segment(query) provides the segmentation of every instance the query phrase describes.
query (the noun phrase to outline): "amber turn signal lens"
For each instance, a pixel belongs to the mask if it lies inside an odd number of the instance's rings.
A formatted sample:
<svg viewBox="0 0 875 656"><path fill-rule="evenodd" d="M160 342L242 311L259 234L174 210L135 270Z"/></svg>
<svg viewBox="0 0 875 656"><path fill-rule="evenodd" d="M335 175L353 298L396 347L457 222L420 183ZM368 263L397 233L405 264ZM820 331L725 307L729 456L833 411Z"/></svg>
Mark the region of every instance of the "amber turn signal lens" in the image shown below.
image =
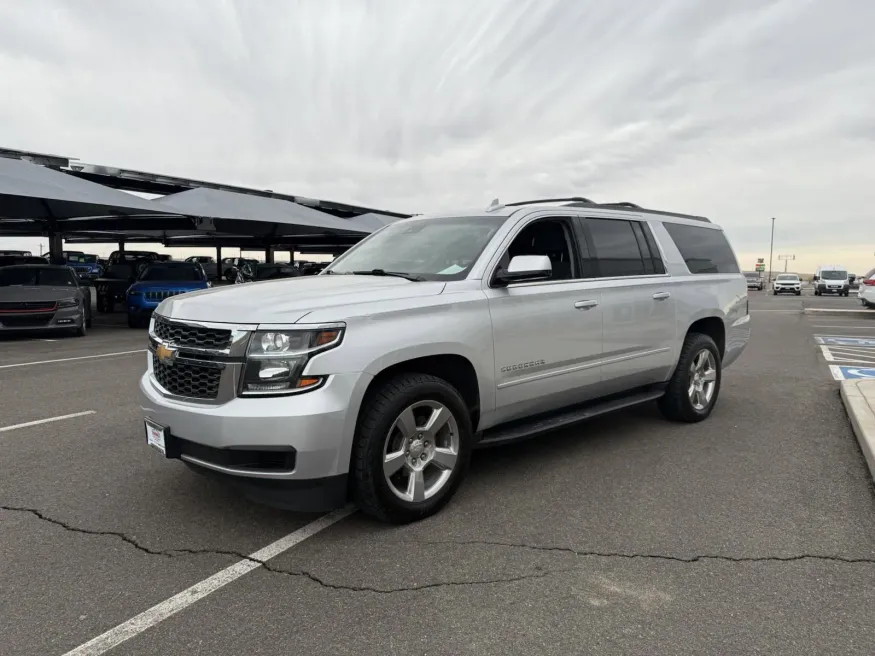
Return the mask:
<svg viewBox="0 0 875 656"><path fill-rule="evenodd" d="M311 377L299 378L295 387L299 389L310 387L318 384L322 380L319 378Z"/></svg>
<svg viewBox="0 0 875 656"><path fill-rule="evenodd" d="M326 330L320 332L316 334L315 338L315 342L314 346L322 346L331 343L337 339L339 335L339 330Z"/></svg>

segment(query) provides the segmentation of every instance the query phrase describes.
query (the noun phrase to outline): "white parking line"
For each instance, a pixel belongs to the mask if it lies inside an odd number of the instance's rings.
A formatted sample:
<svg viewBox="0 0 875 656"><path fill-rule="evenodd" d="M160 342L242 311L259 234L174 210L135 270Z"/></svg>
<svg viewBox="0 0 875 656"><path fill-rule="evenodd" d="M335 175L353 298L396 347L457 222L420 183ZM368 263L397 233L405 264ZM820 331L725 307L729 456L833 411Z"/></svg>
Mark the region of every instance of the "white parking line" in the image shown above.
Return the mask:
<svg viewBox="0 0 875 656"><path fill-rule="evenodd" d="M251 571L260 567L260 563L271 559L310 537L327 528L354 512L354 508L346 507L323 516L256 552L248 556L253 560L242 560L164 601L97 637L68 652L63 656L99 656L125 641L139 634Z"/></svg>
<svg viewBox="0 0 875 656"><path fill-rule="evenodd" d="M97 412L93 410L86 411L59 416L18 424L0 428L0 433L33 426L69 419L84 416L95 414Z"/></svg>
<svg viewBox="0 0 875 656"><path fill-rule="evenodd" d="M129 351L83 356L57 359L4 365L0 365L0 369L12 368L36 365L57 363L81 360L87 359L102 358L125 355L146 352L146 349L138 349Z"/></svg>

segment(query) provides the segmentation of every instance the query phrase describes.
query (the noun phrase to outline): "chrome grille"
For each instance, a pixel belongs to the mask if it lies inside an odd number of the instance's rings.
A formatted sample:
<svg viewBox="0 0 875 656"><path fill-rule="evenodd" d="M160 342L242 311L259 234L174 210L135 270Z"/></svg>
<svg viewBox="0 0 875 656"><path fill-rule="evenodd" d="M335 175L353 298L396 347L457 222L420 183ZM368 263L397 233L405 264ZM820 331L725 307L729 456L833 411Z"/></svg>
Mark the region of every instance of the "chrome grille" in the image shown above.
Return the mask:
<svg viewBox="0 0 875 656"><path fill-rule="evenodd" d="M159 301L171 297L185 293L187 293L183 291L145 291L145 298L148 300L157 300Z"/></svg>
<svg viewBox="0 0 875 656"><path fill-rule="evenodd" d="M226 329L219 329L171 322L161 317L155 316L154 333L158 339L180 347L189 347L211 349L227 349L230 345L233 331Z"/></svg>
<svg viewBox="0 0 875 656"><path fill-rule="evenodd" d="M218 395L223 369L210 366L200 366L189 360L177 360L168 366L160 362L157 356L153 353L152 358L153 371L155 379L161 387L169 393L178 396L199 399L215 399Z"/></svg>

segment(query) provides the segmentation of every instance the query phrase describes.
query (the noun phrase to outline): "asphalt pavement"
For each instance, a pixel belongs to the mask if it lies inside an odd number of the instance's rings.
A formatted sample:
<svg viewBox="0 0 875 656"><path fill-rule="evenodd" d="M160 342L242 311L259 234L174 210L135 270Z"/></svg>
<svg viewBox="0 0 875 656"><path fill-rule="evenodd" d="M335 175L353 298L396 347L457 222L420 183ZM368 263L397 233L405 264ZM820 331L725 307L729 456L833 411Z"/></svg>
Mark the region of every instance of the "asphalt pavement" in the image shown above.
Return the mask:
<svg viewBox="0 0 875 656"><path fill-rule="evenodd" d="M145 332L98 326L86 338L0 340L0 599L0 652L18 655L66 654L122 624L127 639L105 653L99 645L80 649L79 654L534 654L871 654L875 636L875 494L816 334L875 336L875 319L803 315L804 302L853 307L854 298L778 297L751 291L752 342L737 364L726 371L718 405L709 420L697 425L668 424L651 405L610 416L530 442L476 453L469 477L454 501L439 515L414 525L390 528L353 513L243 574L227 575L212 594L181 593L288 535L301 535L315 518L257 506L147 447L137 403L136 382L145 365ZM174 597L173 610L163 621L129 620Z"/></svg>

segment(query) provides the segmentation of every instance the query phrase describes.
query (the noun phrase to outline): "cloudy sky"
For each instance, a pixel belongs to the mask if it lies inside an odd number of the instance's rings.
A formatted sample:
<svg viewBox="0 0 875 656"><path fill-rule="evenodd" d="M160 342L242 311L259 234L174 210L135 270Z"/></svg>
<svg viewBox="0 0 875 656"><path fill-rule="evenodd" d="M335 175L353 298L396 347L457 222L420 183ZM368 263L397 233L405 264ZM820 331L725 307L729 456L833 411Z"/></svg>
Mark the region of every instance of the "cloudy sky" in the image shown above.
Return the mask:
<svg viewBox="0 0 875 656"><path fill-rule="evenodd" d="M777 216L775 252L797 254L796 270L811 271L820 263L836 260L860 272L875 266L875 64L875 3L870 0L368 0L179 0L136 2L97 0L0 0L0 145L77 157L84 161L265 188L295 194L411 212L487 205L494 196L506 200L555 195L580 195L706 215L725 226L746 268L768 254L770 217Z"/></svg>

